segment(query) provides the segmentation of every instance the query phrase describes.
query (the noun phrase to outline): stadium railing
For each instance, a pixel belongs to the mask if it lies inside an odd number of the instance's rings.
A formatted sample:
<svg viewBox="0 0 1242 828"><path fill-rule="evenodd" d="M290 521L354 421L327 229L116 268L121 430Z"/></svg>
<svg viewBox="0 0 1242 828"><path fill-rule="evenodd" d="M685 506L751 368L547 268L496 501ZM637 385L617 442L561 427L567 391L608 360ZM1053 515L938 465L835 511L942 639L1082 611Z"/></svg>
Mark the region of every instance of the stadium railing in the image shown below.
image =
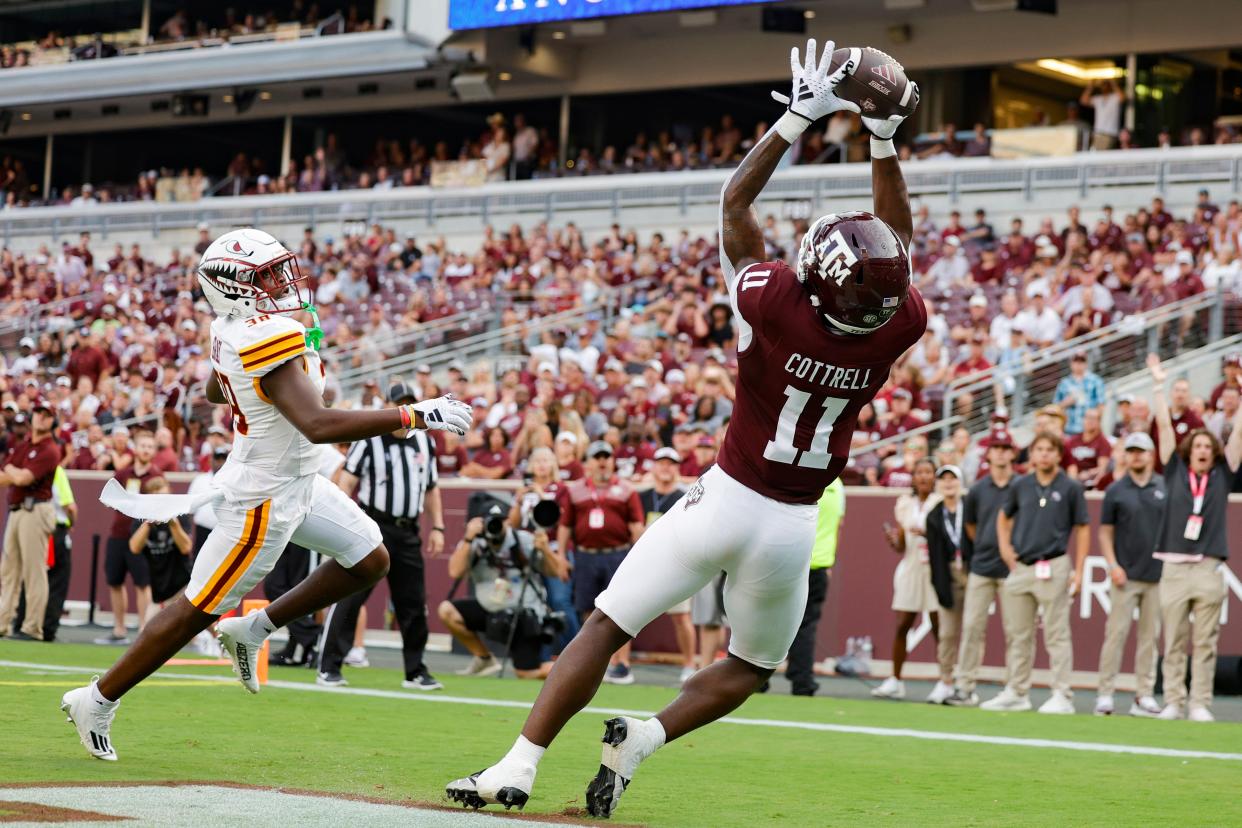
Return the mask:
<svg viewBox="0 0 1242 828"><path fill-rule="evenodd" d="M89 231L105 239L109 233L148 233L157 238L162 231L191 230L204 221L214 227L280 225L302 227L327 223L415 221L432 228L444 219L466 219L476 227L501 216L516 220L580 221L584 211L599 212L616 219L658 209L660 215L685 216L693 209L715 206L729 170L708 170L492 183L472 188L398 188L384 191L362 190L216 198L184 203L118 203L87 208L33 207L0 213L0 241L32 237L59 239L63 235ZM903 169L911 196L942 196L951 204L980 193L1019 197L1025 203L1044 193L1078 199L1095 190L1116 187L1143 187L1160 193L1175 185L1226 186L1232 194L1242 190L1242 146L1230 146L1086 153L1053 158L1005 160L987 158L907 163ZM798 201L811 212L827 207L829 201L871 194L871 170L861 163L792 167L777 172L763 194L764 202Z"/></svg>
<svg viewBox="0 0 1242 828"><path fill-rule="evenodd" d="M1223 359L1229 352L1242 349L1242 332L1211 341L1204 346L1172 356L1162 355L1162 363L1171 381L1185 377L1190 383L1192 394L1207 398L1215 385L1221 381L1221 367ZM1105 414L1103 425L1106 430L1111 431L1116 400L1122 395L1129 394L1136 398L1149 398L1152 385L1150 373L1145 366L1107 384Z"/></svg>
<svg viewBox="0 0 1242 828"><path fill-rule="evenodd" d="M1023 370L1011 376L1014 388L1005 390L1011 425L1016 425L1039 408L1051 402L1058 383L1066 374L1069 361L1074 352L1084 350L1088 353L1090 369L1106 381L1123 377L1141 366L1148 351L1170 356L1220 340L1223 335L1235 333L1236 319L1225 311L1231 294L1213 291L1167 304L1143 313L1128 316L1109 326L1034 352L1024 363ZM940 424L946 423L963 395L972 395L976 402L970 415L962 422L973 434L984 429L993 410L993 388L1002 376L995 368L954 379L945 387Z"/></svg>

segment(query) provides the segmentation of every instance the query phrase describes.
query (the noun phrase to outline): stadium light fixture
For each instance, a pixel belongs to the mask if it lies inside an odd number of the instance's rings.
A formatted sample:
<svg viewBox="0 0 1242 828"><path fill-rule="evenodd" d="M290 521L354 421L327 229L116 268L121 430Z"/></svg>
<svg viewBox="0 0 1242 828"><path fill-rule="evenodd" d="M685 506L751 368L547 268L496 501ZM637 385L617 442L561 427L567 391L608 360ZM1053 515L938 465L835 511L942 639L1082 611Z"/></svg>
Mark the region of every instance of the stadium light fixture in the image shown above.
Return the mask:
<svg viewBox="0 0 1242 828"><path fill-rule="evenodd" d="M1068 76L1080 81L1090 81L1120 78L1124 76L1124 69L1106 61L1088 63L1055 59L1039 59L1034 64L1044 70Z"/></svg>
<svg viewBox="0 0 1242 828"><path fill-rule="evenodd" d="M28 121L32 120L32 114L28 112L24 112L20 115L22 121Z"/></svg>
<svg viewBox="0 0 1242 828"><path fill-rule="evenodd" d="M567 38L566 32L558 30L552 32L552 38L555 40L563 40Z"/></svg>
<svg viewBox="0 0 1242 828"><path fill-rule="evenodd" d="M497 78L501 81L511 81L512 77L511 73L502 71L498 73Z"/></svg>
<svg viewBox="0 0 1242 828"><path fill-rule="evenodd" d="M259 94L259 99L265 101L270 101L272 98L272 93L269 91L261 91Z"/></svg>
<svg viewBox="0 0 1242 828"><path fill-rule="evenodd" d="M808 9L803 12L803 17L807 20L811 20L815 19L816 15L816 11Z"/></svg>

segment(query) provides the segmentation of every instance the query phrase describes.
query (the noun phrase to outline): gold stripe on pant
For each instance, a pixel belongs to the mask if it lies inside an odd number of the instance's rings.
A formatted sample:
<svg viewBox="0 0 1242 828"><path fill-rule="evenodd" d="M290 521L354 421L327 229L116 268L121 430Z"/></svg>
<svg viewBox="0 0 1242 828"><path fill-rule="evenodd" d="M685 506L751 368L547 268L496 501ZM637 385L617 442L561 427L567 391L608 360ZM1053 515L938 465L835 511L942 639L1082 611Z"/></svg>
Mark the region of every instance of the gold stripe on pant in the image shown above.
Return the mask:
<svg viewBox="0 0 1242 828"><path fill-rule="evenodd" d="M38 503L29 510L17 509L9 512L5 530L3 556L0 560L0 631L7 635L16 612L23 586L26 594L26 615L21 631L39 640L43 638L42 626L48 598L47 559L50 538L57 522L52 503Z"/></svg>
<svg viewBox="0 0 1242 828"><path fill-rule="evenodd" d="M1044 580L1035 577L1035 566L1019 563L1006 579L1003 589L1002 613L1008 644L1006 661L1012 677L1010 687L1021 697L1029 693L1033 663L1037 614L1041 609L1043 614L1044 646L1048 654L1053 676L1052 689L1071 697L1070 676L1072 665L1072 644L1070 631L1068 586L1072 567L1067 554L1050 561L1051 578Z"/></svg>
<svg viewBox="0 0 1242 828"><path fill-rule="evenodd" d="M1106 625L1105 636L1099 659L1098 695L1112 696L1135 610L1138 614L1135 666L1136 698L1153 695L1156 672L1156 647L1160 624L1159 583L1128 580L1123 587L1110 586L1110 610Z"/></svg>
<svg viewBox="0 0 1242 828"><path fill-rule="evenodd" d="M1188 644L1192 645L1190 704L1206 707L1211 705L1217 656L1221 611L1227 592L1221 561L1212 557L1197 563L1164 565L1159 592L1165 639L1163 674L1164 704L1184 705L1186 701L1185 676Z"/></svg>
<svg viewBox="0 0 1242 828"><path fill-rule="evenodd" d="M1000 595L1006 579L989 577L970 572L966 581L963 609L960 649L957 668L957 686L965 695L975 691L978 671L984 654L989 611L993 601L1000 603ZM1008 661L1006 657L1005 684L1008 685L1011 678Z"/></svg>
<svg viewBox="0 0 1242 828"><path fill-rule="evenodd" d="M938 618L937 656L940 672L940 680L948 684L954 684L954 669L959 649L963 624L963 613L967 578L965 573L958 565L951 565L953 609L949 609L939 606L937 610Z"/></svg>

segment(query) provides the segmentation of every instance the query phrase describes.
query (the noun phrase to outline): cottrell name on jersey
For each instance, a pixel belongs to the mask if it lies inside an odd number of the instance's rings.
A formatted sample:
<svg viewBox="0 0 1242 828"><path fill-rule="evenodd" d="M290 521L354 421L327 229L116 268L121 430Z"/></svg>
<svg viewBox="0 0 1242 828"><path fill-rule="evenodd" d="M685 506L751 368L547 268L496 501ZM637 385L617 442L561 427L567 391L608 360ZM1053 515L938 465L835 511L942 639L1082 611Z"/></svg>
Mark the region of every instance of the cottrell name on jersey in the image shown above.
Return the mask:
<svg viewBox="0 0 1242 828"><path fill-rule="evenodd" d="M844 390L862 390L870 387L872 369L855 367L846 368L832 365L798 353L792 353L784 365L784 370L797 378L823 387Z"/></svg>

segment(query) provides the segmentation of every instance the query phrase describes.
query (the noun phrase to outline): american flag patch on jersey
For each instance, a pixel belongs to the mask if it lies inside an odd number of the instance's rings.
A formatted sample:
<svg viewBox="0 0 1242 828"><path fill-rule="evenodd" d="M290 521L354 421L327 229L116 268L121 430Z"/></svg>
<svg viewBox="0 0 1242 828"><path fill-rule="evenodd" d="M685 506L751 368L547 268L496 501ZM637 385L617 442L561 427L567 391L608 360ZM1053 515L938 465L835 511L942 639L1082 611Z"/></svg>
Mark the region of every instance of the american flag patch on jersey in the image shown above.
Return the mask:
<svg viewBox="0 0 1242 828"><path fill-rule="evenodd" d="M884 297L882 301L882 307L887 308L894 307L898 306L899 302L899 297Z"/></svg>

